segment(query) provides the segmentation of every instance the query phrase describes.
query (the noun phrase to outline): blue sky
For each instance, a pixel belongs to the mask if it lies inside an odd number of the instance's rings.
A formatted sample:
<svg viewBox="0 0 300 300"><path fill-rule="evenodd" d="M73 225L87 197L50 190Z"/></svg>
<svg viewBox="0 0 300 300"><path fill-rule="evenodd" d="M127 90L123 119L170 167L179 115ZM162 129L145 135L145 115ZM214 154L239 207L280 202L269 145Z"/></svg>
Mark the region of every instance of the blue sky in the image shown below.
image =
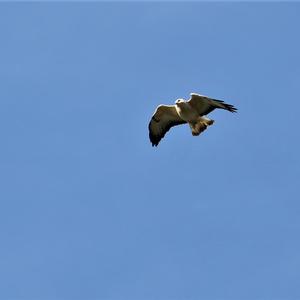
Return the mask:
<svg viewBox="0 0 300 300"><path fill-rule="evenodd" d="M0 300L6 300L136 300L196 300L273 299L300 300L300 259L299 134L300 80L299 3L94 3L0 3L0 74L1 190L0 223L1 233L0 262ZM210 116L217 122L199 137L193 138L188 127L182 126L170 131L158 148L152 148L148 138L148 122L156 106L162 103L171 104L178 98L188 98L191 91L228 101L239 109L238 115L216 110Z"/></svg>

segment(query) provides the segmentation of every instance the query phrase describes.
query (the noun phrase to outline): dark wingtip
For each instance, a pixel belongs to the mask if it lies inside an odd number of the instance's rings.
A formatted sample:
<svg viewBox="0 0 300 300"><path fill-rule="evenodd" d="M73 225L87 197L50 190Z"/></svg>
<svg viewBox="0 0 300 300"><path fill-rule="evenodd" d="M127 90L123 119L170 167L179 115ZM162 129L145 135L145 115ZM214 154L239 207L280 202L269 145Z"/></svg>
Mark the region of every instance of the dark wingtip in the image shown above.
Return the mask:
<svg viewBox="0 0 300 300"><path fill-rule="evenodd" d="M227 110L233 113L236 113L237 111L237 107L236 109L233 105L225 103L223 100L213 99L211 99L222 104L225 108Z"/></svg>
<svg viewBox="0 0 300 300"><path fill-rule="evenodd" d="M157 147L160 141L160 139L159 139L154 135L150 133L149 136L150 141L152 145L152 147Z"/></svg>
<svg viewBox="0 0 300 300"><path fill-rule="evenodd" d="M236 113L237 111L237 107L236 109L233 105L224 103L223 104L226 108L227 110L233 113Z"/></svg>

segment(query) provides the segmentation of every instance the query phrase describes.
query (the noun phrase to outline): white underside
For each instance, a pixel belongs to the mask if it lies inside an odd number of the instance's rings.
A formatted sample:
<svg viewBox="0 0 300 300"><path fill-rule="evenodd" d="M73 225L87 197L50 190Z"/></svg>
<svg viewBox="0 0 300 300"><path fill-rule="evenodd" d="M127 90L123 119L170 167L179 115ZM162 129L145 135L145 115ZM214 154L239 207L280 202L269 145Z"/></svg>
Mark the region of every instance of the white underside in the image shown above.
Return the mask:
<svg viewBox="0 0 300 300"><path fill-rule="evenodd" d="M205 130L208 126L212 125L214 121L210 119L205 116L199 116L198 112L192 108L189 104L185 102L186 103L180 103L180 105L175 105L176 110L178 114L182 119L188 123L192 131L192 134L197 136L198 135Z"/></svg>
<svg viewBox="0 0 300 300"><path fill-rule="evenodd" d="M180 105L177 105L176 103L175 107L178 114L183 120L189 123L192 122L197 122L199 116L196 110L195 110L187 103L180 103Z"/></svg>

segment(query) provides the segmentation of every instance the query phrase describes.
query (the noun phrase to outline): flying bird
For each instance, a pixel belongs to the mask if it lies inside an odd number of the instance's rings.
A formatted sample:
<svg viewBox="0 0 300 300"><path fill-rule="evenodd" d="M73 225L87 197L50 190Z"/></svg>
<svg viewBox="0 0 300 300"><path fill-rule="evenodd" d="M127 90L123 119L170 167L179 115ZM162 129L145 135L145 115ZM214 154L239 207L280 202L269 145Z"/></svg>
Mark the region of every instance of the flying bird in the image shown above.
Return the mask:
<svg viewBox="0 0 300 300"><path fill-rule="evenodd" d="M175 105L159 105L156 109L152 117L148 127L149 129L149 136L152 146L157 146L166 133L174 126L188 123L191 129L193 136L197 136L202 132L207 129L207 127L213 124L215 121L205 116L215 109L224 109L234 113L238 110L233 105L225 103L224 101L213 99L206 96L194 93L190 93L190 99L186 101L183 99L178 99L175 101Z"/></svg>

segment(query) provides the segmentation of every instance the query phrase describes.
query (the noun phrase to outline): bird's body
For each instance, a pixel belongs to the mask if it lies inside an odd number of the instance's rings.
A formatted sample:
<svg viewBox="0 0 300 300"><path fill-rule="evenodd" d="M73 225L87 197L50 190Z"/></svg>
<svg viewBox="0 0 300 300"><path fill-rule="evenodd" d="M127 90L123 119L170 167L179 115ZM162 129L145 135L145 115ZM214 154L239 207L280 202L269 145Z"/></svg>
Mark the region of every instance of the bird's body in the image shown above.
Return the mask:
<svg viewBox="0 0 300 300"><path fill-rule="evenodd" d="M192 134L195 136L199 135L201 132L205 130L207 126L212 125L214 121L204 117L200 116L198 112L187 102L179 100L180 101L176 101L175 106L175 108L179 117L188 123L192 131Z"/></svg>
<svg viewBox="0 0 300 300"><path fill-rule="evenodd" d="M217 108L224 109L232 112L236 112L236 108L229 104L224 103L224 101L214 99L198 94L192 93L191 98L187 101L180 99L176 100L175 105L159 105L156 110L149 124L149 136L152 146L157 146L166 133L171 127L182 124L188 123L192 131L192 135L197 136L206 129L206 128L214 123L214 121L204 116Z"/></svg>
<svg viewBox="0 0 300 300"><path fill-rule="evenodd" d="M179 102L175 103L175 107L176 111L181 118L182 119L187 122L196 122L199 116L197 112L192 108L190 104L184 101L177 101Z"/></svg>

